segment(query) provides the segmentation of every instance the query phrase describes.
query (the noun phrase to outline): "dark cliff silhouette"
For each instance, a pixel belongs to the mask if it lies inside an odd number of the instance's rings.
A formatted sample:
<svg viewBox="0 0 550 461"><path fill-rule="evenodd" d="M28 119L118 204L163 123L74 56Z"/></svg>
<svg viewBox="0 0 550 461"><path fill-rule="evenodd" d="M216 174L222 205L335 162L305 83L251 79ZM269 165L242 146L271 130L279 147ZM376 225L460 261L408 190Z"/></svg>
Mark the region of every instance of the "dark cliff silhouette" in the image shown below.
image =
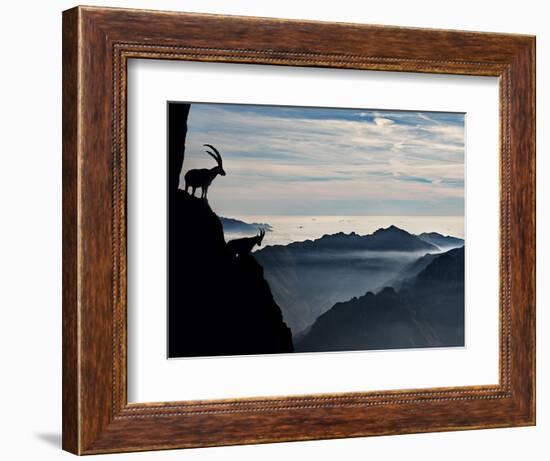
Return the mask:
<svg viewBox="0 0 550 461"><path fill-rule="evenodd" d="M302 336L296 344L296 352L321 351L336 351L464 346L464 246L436 256L413 278L403 284L398 292L392 287L388 287L376 294L370 292L363 296L336 304L319 318Z"/></svg>
<svg viewBox="0 0 550 461"><path fill-rule="evenodd" d="M180 357L259 354L293 352L293 346L290 330L283 321L280 308L274 301L270 288L263 276L263 268L252 255L242 255L237 258L227 248L220 219L211 209L207 200L193 197L178 187L185 149L185 141L189 104L169 103L169 287L169 357Z"/></svg>

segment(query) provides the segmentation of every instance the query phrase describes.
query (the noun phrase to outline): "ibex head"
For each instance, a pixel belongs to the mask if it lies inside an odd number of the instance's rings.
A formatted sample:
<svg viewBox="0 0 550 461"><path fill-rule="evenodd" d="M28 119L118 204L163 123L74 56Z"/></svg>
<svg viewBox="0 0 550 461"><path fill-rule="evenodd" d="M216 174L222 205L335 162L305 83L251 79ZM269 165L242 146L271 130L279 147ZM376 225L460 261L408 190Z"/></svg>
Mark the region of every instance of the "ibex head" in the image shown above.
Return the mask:
<svg viewBox="0 0 550 461"><path fill-rule="evenodd" d="M216 148L209 144L204 144L205 147L208 147L214 151L215 152L212 152L208 150L205 151L215 159L217 163L217 168L216 166L217 173L221 175L221 176L225 176L226 172L224 171L223 166L222 159L220 154Z"/></svg>
<svg viewBox="0 0 550 461"><path fill-rule="evenodd" d="M257 240L256 242L257 246L261 246L262 241L265 235L265 229L261 228L259 228L259 234L256 238Z"/></svg>

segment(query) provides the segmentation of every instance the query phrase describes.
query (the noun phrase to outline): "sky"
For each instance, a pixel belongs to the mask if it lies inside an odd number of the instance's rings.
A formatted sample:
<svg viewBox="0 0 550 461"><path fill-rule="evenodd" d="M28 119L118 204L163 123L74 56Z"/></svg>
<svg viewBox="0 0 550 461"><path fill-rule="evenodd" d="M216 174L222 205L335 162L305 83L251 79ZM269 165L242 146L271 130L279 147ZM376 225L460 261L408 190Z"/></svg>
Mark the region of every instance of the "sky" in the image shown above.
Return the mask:
<svg viewBox="0 0 550 461"><path fill-rule="evenodd" d="M464 215L464 177L465 145L464 114L426 112L270 106L192 103L189 115L185 157L182 176L191 168L212 168L216 163L205 151L203 144L213 144L222 155L226 176L216 178L209 189L209 202L217 213L224 216L270 215L331 216L458 216Z"/></svg>

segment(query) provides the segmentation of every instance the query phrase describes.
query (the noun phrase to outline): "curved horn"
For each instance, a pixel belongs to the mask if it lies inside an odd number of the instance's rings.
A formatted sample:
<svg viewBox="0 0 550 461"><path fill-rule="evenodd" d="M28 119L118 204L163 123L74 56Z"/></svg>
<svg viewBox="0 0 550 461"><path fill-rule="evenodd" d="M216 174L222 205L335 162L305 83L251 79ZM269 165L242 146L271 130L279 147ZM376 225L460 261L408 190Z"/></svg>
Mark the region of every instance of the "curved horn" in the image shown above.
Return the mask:
<svg viewBox="0 0 550 461"><path fill-rule="evenodd" d="M221 162L220 160L214 153L207 150L205 150L205 152L215 159L215 160L219 166L221 166Z"/></svg>
<svg viewBox="0 0 550 461"><path fill-rule="evenodd" d="M221 155L215 147L209 144L205 144L202 146L208 147L214 151L214 153L209 151L205 151L209 154L215 159L220 166L222 165L222 160Z"/></svg>
<svg viewBox="0 0 550 461"><path fill-rule="evenodd" d="M263 228L259 228L259 237L262 238L265 236L265 229Z"/></svg>

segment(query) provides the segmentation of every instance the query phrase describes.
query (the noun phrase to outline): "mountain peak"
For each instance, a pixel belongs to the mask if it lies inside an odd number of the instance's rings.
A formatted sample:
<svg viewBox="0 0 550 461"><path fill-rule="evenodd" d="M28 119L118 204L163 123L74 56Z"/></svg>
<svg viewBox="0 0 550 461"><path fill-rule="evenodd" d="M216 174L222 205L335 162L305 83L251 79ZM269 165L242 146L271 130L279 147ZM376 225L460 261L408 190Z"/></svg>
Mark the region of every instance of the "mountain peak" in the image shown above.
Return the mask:
<svg viewBox="0 0 550 461"><path fill-rule="evenodd" d="M398 227L393 224L386 228L380 228L374 232L374 234L381 233L389 233L402 234L411 235L410 233L405 230Z"/></svg>
<svg viewBox="0 0 550 461"><path fill-rule="evenodd" d="M447 236L437 232L424 232L418 235L421 237L431 237L429 236L436 237L448 237L448 234Z"/></svg>
<svg viewBox="0 0 550 461"><path fill-rule="evenodd" d="M398 251L436 251L440 250L437 246L418 237L394 225L390 225L389 227L379 229L370 235L364 237L370 239L373 249L378 249Z"/></svg>

